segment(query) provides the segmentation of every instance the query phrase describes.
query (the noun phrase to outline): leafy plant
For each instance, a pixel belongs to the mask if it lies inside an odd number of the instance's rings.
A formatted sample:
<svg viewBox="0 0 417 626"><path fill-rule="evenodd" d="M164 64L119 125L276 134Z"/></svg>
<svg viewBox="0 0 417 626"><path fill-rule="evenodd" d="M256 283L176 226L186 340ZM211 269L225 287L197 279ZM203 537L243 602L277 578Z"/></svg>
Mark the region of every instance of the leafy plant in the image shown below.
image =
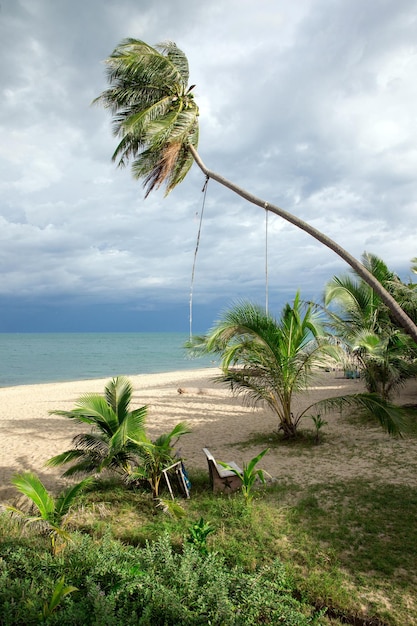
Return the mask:
<svg viewBox="0 0 417 626"><path fill-rule="evenodd" d="M63 416L81 423L86 423L92 427L92 432L75 435L73 442L75 447L48 460L47 465L52 467L73 463L62 475L67 476L85 473L99 473L106 468L117 472L126 478L132 472L132 468L137 465L138 453L138 445L133 441L145 438L144 426L148 408L144 406L133 410L129 409L133 391L130 381L124 377L113 378L106 386L104 396L96 394L86 394L79 399L76 408L70 411L52 411L51 414Z"/></svg>
<svg viewBox="0 0 417 626"><path fill-rule="evenodd" d="M318 444L320 440L320 432L323 426L327 425L328 422L324 420L323 419L320 414L316 414L318 415L312 415L311 418L314 424L316 430L315 437L315 443Z"/></svg>
<svg viewBox="0 0 417 626"><path fill-rule="evenodd" d="M222 466L231 471L242 480L242 491L247 505L252 499L252 489L257 479L259 479L265 485L265 475L269 475L266 471L256 467L257 463L262 459L269 450L269 448L267 448L249 461L249 463L243 465L243 470L241 473L235 468L227 464L228 463L219 462Z"/></svg>
<svg viewBox="0 0 417 626"><path fill-rule="evenodd" d="M133 434L129 435L136 447L139 458L139 464L132 472L129 481L144 480L148 481L152 489L152 494L155 499L159 497L159 489L163 471L175 462L175 458L173 448L178 441L180 437L191 432L187 424L182 422L176 425L169 433L162 434L153 442L144 432L140 432L139 437L135 438ZM176 441L172 442L173 438Z"/></svg>
<svg viewBox="0 0 417 626"><path fill-rule="evenodd" d="M186 516L186 512L182 506L176 501L171 499L167 499L159 498L156 506L169 515L173 518L178 519L184 518Z"/></svg>
<svg viewBox="0 0 417 626"><path fill-rule="evenodd" d="M59 496L55 499L48 492L43 484L37 476L31 472L28 472L15 476L12 481L13 485L32 502L39 514L32 516L12 506L6 508L13 513L23 517L27 523L40 523L46 527L51 540L53 554L57 554L60 548L64 547L71 538L64 528L67 516L78 495L84 489L92 482L93 478L88 478L68 488ZM61 545L58 545L57 538L61 539Z"/></svg>
<svg viewBox="0 0 417 626"><path fill-rule="evenodd" d="M53 590L52 595L49 602L45 602L42 613L42 618L45 620L50 617L59 605L64 597L78 590L78 588L71 585L65 585L65 578L66 577L62 576L55 586Z"/></svg>
<svg viewBox="0 0 417 626"><path fill-rule="evenodd" d="M326 365L331 361L335 362L338 357L338 349L325 335L319 315L312 305L303 304L298 292L292 305L286 304L279 319L267 314L263 308L249 302L240 303L228 310L209 332L206 336L194 340L189 348L197 353L220 353L222 374L214 380L229 385L232 391L244 394L246 398L255 403L264 403L271 409L278 419L278 430L282 431L286 438L292 438L296 436L298 425L305 412L293 413L293 399L295 395L306 390L316 373L318 366Z"/></svg>
<svg viewBox="0 0 417 626"><path fill-rule="evenodd" d="M363 279L356 275L349 274L340 277L336 276L327 283L325 290L325 305L333 304L333 308L328 312L332 329L343 342L346 352L347 365L352 369L360 369L368 391L372 393L378 393L383 399L388 400L396 390L409 379L417 375L416 345L399 326L382 300ZM404 284L397 275L390 271L384 262L374 255L364 253L362 258L364 266L400 301L403 307L413 318L417 319L417 294L414 286Z"/></svg>
<svg viewBox="0 0 417 626"><path fill-rule="evenodd" d="M232 391L243 394L249 401L266 404L278 417L278 431L282 431L285 438L292 439L296 437L300 420L314 409L323 412L330 411L336 406L340 409L347 407L376 418L389 434L399 434L407 421L407 411L376 394L353 394L322 400L305 407L296 414L293 410L293 400L296 395L305 392L317 374L319 366L326 366L343 358L343 351L330 336L326 337L319 317L312 304L303 304L298 292L292 305L286 304L278 321L261 307L247 302L239 304L227 311L206 336L195 338L188 346L196 353L217 353L221 355L222 374L215 378L216 382L228 384Z"/></svg>
<svg viewBox="0 0 417 626"><path fill-rule="evenodd" d="M204 521L204 517L200 517L199 521L194 523L189 527L188 532L187 542L195 546L200 553L204 555L208 554L207 542L207 538L209 534L215 532L215 528L208 522Z"/></svg>

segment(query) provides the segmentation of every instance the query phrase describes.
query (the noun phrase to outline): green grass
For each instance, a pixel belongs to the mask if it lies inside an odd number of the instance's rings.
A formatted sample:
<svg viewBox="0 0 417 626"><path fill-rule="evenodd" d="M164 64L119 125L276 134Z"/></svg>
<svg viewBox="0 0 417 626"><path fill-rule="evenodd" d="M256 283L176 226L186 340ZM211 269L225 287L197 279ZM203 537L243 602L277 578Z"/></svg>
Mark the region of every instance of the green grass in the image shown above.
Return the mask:
<svg viewBox="0 0 417 626"><path fill-rule="evenodd" d="M114 540L127 548L145 550L148 542L156 543L164 536L169 536L172 549L179 555L183 552L188 527L202 518L216 530L206 538L209 551L221 558L225 575L238 570L242 576L258 576L269 567L275 568L277 560L284 566L288 594L312 616L315 611L326 610L314 623L325 626L345 623L402 626L417 624L417 524L417 489L408 485L377 483L357 479L321 483L305 486L296 483L274 484L258 491L252 504L247 507L240 493L229 496L211 494L206 471L191 472L192 496L188 501L179 500L186 512L186 518L176 519L156 509L149 491L128 489L115 481L101 482L83 495L79 509L72 516L69 526L75 537L89 537L95 547ZM67 547L55 560L51 558L48 538L39 536L34 528L20 526L7 515L0 515L0 577L12 576L13 584L7 591L8 604L28 600L35 589L31 574L41 571L45 574L45 586L51 589L60 575L65 575L65 583L77 586L79 575L75 562L79 557ZM80 596L75 593L63 604L74 607ZM117 548L111 547L107 565L111 567L111 549L120 556ZM42 588L37 594L47 600L47 592ZM1 626L26 622L1 621ZM292 462L300 462L297 450ZM164 490L161 495L166 498L170 495ZM13 613L8 605L9 616Z"/></svg>
<svg viewBox="0 0 417 626"><path fill-rule="evenodd" d="M167 533L174 551L179 554L183 553L187 528L202 517L216 529L207 539L209 551L223 560L225 574L238 570L256 579L269 567L275 568L277 560L284 566L287 590L294 602L299 602L309 616L324 608L326 613L311 624L333 625L346 623L403 626L417 624L417 603L415 597L417 580L417 487L393 484L369 484L362 480L350 480L304 486L296 484L274 485L259 490L252 504L248 508L239 493L229 496L213 495L210 491L206 472L190 472L193 485L191 500L181 502L186 512L186 518L176 520L156 509L149 492L128 489L114 482L107 482L84 494L80 509L71 521L72 531L88 536L95 546L110 539L117 540L123 546L145 549L147 542L156 542ZM48 572L48 585L52 586L52 572L65 574L66 583L78 586L74 566L70 558L72 548L68 548L56 559L42 556L49 564L39 566L40 555L48 553L48 542L28 528L20 528L6 516L0 516L0 575L23 551L27 562L20 573L26 581L21 588L21 593L30 597L31 582L28 577L28 570ZM267 580L256 592L258 600L263 593L273 593L273 581ZM72 605L78 601L76 592L74 598L64 601ZM5 625L24 622L3 621L0 616L0 624Z"/></svg>
<svg viewBox="0 0 417 626"><path fill-rule="evenodd" d="M417 566L416 531L414 521L417 517L417 488L400 485L370 485L360 479L328 485L314 485L305 490L291 508L288 517L289 546L299 545L299 551L294 557L297 564L296 571L305 572L304 588L311 594L317 595L318 587L313 572L323 573L334 566L345 589L351 593L356 602L340 602L340 607L354 615L358 610L358 606L365 606L367 614L379 616L390 624L417 624L417 607L415 596L417 585ZM327 591L335 593L330 583Z"/></svg>

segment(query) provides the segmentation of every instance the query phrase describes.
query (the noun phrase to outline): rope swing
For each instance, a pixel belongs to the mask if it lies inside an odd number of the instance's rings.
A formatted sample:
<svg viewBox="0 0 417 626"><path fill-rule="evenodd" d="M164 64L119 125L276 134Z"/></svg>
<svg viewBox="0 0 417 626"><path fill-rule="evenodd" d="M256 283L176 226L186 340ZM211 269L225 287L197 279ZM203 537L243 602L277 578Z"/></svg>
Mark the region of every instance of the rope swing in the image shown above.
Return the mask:
<svg viewBox="0 0 417 626"><path fill-rule="evenodd" d="M264 206L265 210L265 308L266 314L268 314L269 304L269 286L268 263L268 217L269 213L268 208L268 204L266 201Z"/></svg>
<svg viewBox="0 0 417 626"><path fill-rule="evenodd" d="M208 186L209 176L207 175L202 189L203 195L202 206L200 214L199 226L198 231L192 269L191 282L190 290L189 309L189 328L190 342L192 339L193 307L193 298L194 282L196 263L200 240L203 217L206 199L207 188Z"/></svg>

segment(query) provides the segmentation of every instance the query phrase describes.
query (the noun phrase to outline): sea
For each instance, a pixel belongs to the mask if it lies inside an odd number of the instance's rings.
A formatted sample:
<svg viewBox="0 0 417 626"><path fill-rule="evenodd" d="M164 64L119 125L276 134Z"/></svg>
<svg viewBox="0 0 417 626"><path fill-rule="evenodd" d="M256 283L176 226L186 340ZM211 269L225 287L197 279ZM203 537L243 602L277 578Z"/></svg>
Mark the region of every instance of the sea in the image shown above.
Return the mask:
<svg viewBox="0 0 417 626"><path fill-rule="evenodd" d="M137 333L0 333L0 387L112 377L120 375L130 375L167 372L216 366L216 361L209 356L192 358L184 346L189 337L187 333Z"/></svg>

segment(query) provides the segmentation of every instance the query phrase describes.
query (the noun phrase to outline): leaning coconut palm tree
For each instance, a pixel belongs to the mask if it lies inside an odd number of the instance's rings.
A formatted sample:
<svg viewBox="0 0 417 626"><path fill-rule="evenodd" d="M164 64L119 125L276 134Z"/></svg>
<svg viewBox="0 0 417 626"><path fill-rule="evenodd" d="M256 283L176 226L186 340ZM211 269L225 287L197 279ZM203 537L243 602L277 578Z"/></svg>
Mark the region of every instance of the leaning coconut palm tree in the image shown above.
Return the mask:
<svg viewBox="0 0 417 626"><path fill-rule="evenodd" d="M109 382L105 388L105 395L87 394L80 398L75 409L68 411L50 411L54 415L59 415L92 426L91 432L76 435L73 440L74 447L48 460L47 466L57 466L71 464L63 475L68 476L85 473L98 473L105 469L113 470L125 477L130 474L138 459L138 447L134 440L140 439L144 434L144 425L148 407L144 406L133 410L129 409L133 390L130 381L124 377L117 377Z"/></svg>
<svg viewBox="0 0 417 626"><path fill-rule="evenodd" d="M399 433L405 416L404 411L371 394L354 394L316 403L307 406L298 413L294 412L294 398L307 390L318 373L320 366L327 366L339 360L339 348L330 337L325 336L318 313L312 304L303 304L298 293L292 305L286 304L278 321L258 306L244 301L228 310L205 337L194 339L190 348L197 353L216 353L220 355L222 374L215 378L216 382L228 384L235 393L243 393L250 401L267 405L278 418L278 431L282 431L285 438L294 438L302 418L318 408L321 412L333 409L336 405L340 408L346 407L371 414L391 433Z"/></svg>
<svg viewBox="0 0 417 626"><path fill-rule="evenodd" d="M277 215L308 233L321 243L331 249L349 264L378 294L402 327L417 341L417 327L392 296L360 262L330 238L296 216L268 202L253 195L206 167L197 152L198 138L198 120L199 110L192 93L194 85L188 87L189 69L186 55L171 41L152 47L140 40L130 38L122 41L106 61L109 88L93 101L109 109L113 115L114 133L120 140L112 157L121 167L131 160L133 176L143 181L147 195L154 189L165 183L167 194L184 179L194 160L207 177L220 183L250 202Z"/></svg>
<svg viewBox="0 0 417 626"><path fill-rule="evenodd" d="M388 399L396 389L417 375L417 352L415 344L392 319L387 308L376 293L358 276L346 275L341 277L335 276L325 287L324 301L326 306L332 305L332 309L329 313L332 328L344 343L347 353L361 371L369 392L380 394L383 399ZM389 270L383 261L374 255L364 254L363 264L390 290L403 300L405 306L412 312L414 295L411 289L404 285L396 275Z"/></svg>

